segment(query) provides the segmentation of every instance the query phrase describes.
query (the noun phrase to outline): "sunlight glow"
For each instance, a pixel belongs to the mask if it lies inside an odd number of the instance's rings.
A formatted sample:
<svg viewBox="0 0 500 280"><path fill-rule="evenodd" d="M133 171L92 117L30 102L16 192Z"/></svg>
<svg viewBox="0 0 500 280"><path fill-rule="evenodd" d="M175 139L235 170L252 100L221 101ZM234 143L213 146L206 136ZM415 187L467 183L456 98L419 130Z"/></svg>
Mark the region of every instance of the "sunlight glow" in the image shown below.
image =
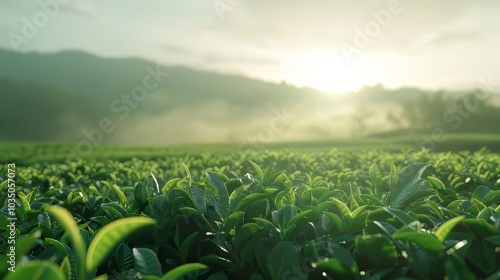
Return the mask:
<svg viewBox="0 0 500 280"><path fill-rule="evenodd" d="M291 59L292 63L288 68L286 75L288 81L297 85L311 87L329 93L344 93L348 91L356 91L366 84L370 82L362 71L358 71L358 66L346 63L344 58L334 53L318 51L312 52L305 52L297 55Z"/></svg>

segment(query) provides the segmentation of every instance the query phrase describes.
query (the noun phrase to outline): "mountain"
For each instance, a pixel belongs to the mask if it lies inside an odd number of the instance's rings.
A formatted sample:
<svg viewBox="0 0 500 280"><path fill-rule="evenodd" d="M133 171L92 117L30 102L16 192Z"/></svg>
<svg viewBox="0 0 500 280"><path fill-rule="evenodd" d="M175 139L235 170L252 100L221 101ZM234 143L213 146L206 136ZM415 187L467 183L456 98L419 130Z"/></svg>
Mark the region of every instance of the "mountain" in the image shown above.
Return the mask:
<svg viewBox="0 0 500 280"><path fill-rule="evenodd" d="M122 128L103 142L167 144L189 142L238 140L238 130L244 128L251 131L261 117L263 121L276 108L291 107L308 101L312 95L316 96L323 95L312 89L301 89L288 85L267 83L238 76L199 71L183 67L171 67L136 58L116 59L101 58L90 54L72 51L51 54L29 53L18 53L0 50L0 73L1 123L0 140L31 141L79 141L82 137L81 131L98 128L101 119L109 118ZM147 82L156 87L148 90L147 98L143 101L139 91L144 88L144 78L156 75ZM143 139L136 132L147 134L154 131L154 136ZM140 88L137 93L139 102L133 99L132 90ZM15 122L9 120L15 117Z"/></svg>
<svg viewBox="0 0 500 280"><path fill-rule="evenodd" d="M31 53L15 53L0 49L0 60L3 64L0 68L0 78L23 83L27 82L52 87L70 93L90 95L94 98L110 100L130 92L133 87L142 84L143 77L149 74L148 69L155 70L157 66L155 62L134 58L115 59L103 58L82 52L70 51L49 54ZM276 102L281 102L283 97L294 98L300 97L309 90L300 90L291 86L279 86L272 84L233 75L225 75L209 72L204 72L182 67L175 67L159 65L159 71L170 74L160 85L160 89L166 92L177 101L183 104L190 104L202 102L207 98L227 100L231 103L248 105L260 103L259 99L264 98L269 101Z"/></svg>
<svg viewBox="0 0 500 280"><path fill-rule="evenodd" d="M0 49L0 141L36 141L91 142L140 145L145 144L163 145L181 143L232 142L249 142L260 145L273 141L318 139L352 135L361 131L365 134L382 132L395 127L387 119L387 112L401 111L401 106L416 102L429 92L412 88L389 90L380 85L362 88L359 92L341 95L329 95L311 88L299 88L285 83L275 84L239 76L197 70L185 67L160 65L140 58L105 58L78 51L67 51L56 53L18 53ZM365 114L366 106L376 113Z"/></svg>

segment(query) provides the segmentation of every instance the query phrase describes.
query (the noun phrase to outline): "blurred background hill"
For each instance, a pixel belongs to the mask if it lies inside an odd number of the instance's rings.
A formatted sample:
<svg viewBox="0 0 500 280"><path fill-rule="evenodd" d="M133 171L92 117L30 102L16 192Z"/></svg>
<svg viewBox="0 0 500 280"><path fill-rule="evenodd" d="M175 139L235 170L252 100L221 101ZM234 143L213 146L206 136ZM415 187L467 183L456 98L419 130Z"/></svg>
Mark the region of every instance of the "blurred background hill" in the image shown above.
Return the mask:
<svg viewBox="0 0 500 280"><path fill-rule="evenodd" d="M281 114L288 114L291 121L264 140L269 142L286 141L319 140L356 136L387 136L430 133L437 127L448 133L500 133L500 127L497 122L500 118L499 98L498 94L489 94L485 100L479 100L474 94L482 88L472 88L468 91L428 91L417 88L386 89L383 85L365 86L358 91L341 94L328 94L312 88L266 82L241 76L199 70L178 66L158 65L158 70L168 74L144 101L136 102L132 106L121 98L125 95L130 97L133 87L141 85L149 69L156 69L156 62L138 58L103 58L88 53L73 51L50 53L19 53L0 49L0 128L0 141L38 141L77 142L86 138L83 130L91 131L98 128L102 118L109 118L116 127L115 132L105 135L102 143L136 145L164 145L190 143L208 143L241 142L269 128L271 120ZM467 104L473 101L475 108L461 113ZM125 117L125 105L129 112Z"/></svg>

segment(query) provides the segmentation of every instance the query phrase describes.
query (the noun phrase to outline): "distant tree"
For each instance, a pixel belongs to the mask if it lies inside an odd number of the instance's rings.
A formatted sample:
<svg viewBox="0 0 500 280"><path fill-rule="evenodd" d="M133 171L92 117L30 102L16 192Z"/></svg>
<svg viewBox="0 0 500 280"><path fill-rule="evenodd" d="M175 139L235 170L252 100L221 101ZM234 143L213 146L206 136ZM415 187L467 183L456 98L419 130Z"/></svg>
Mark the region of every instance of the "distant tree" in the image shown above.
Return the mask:
<svg viewBox="0 0 500 280"><path fill-rule="evenodd" d="M408 103L403 105L402 119L405 120L410 130L419 131L426 131L433 128L442 126L444 124L443 115L446 111L452 101L450 98L445 98L443 92L438 92L436 93L423 95L419 100L414 103Z"/></svg>
<svg viewBox="0 0 500 280"><path fill-rule="evenodd" d="M446 96L443 92L439 92L431 94L426 94L415 101L406 103L402 105L403 112L399 115L395 113L391 112L387 114L387 120L394 124L398 130L408 130L415 133L430 133L433 128L443 128L445 131L466 133L471 132L500 132L500 126L498 126L498 120L500 120L500 108L492 104L488 104L488 101L477 97L477 93L469 93L465 95L455 96L450 95Z"/></svg>
<svg viewBox="0 0 500 280"><path fill-rule="evenodd" d="M373 110L365 106L358 106L358 107L355 112L352 116L352 122L353 120L355 127L355 131L354 129L353 134L356 136L360 136L364 134L366 130L366 120L370 117L374 115L374 114Z"/></svg>

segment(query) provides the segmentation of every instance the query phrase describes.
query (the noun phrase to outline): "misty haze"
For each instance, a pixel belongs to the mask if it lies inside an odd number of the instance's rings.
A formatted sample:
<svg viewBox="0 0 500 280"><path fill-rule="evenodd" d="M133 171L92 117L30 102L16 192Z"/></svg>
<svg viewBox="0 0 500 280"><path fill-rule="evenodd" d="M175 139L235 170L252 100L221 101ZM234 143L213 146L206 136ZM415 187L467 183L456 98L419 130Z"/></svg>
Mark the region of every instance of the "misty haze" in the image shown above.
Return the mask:
<svg viewBox="0 0 500 280"><path fill-rule="evenodd" d="M0 279L12 280L163 279L196 280L371 279L500 279L500 70L499 1L432 0L344 0L272 1L230 0L135 1L1 0L0 13Z"/></svg>

